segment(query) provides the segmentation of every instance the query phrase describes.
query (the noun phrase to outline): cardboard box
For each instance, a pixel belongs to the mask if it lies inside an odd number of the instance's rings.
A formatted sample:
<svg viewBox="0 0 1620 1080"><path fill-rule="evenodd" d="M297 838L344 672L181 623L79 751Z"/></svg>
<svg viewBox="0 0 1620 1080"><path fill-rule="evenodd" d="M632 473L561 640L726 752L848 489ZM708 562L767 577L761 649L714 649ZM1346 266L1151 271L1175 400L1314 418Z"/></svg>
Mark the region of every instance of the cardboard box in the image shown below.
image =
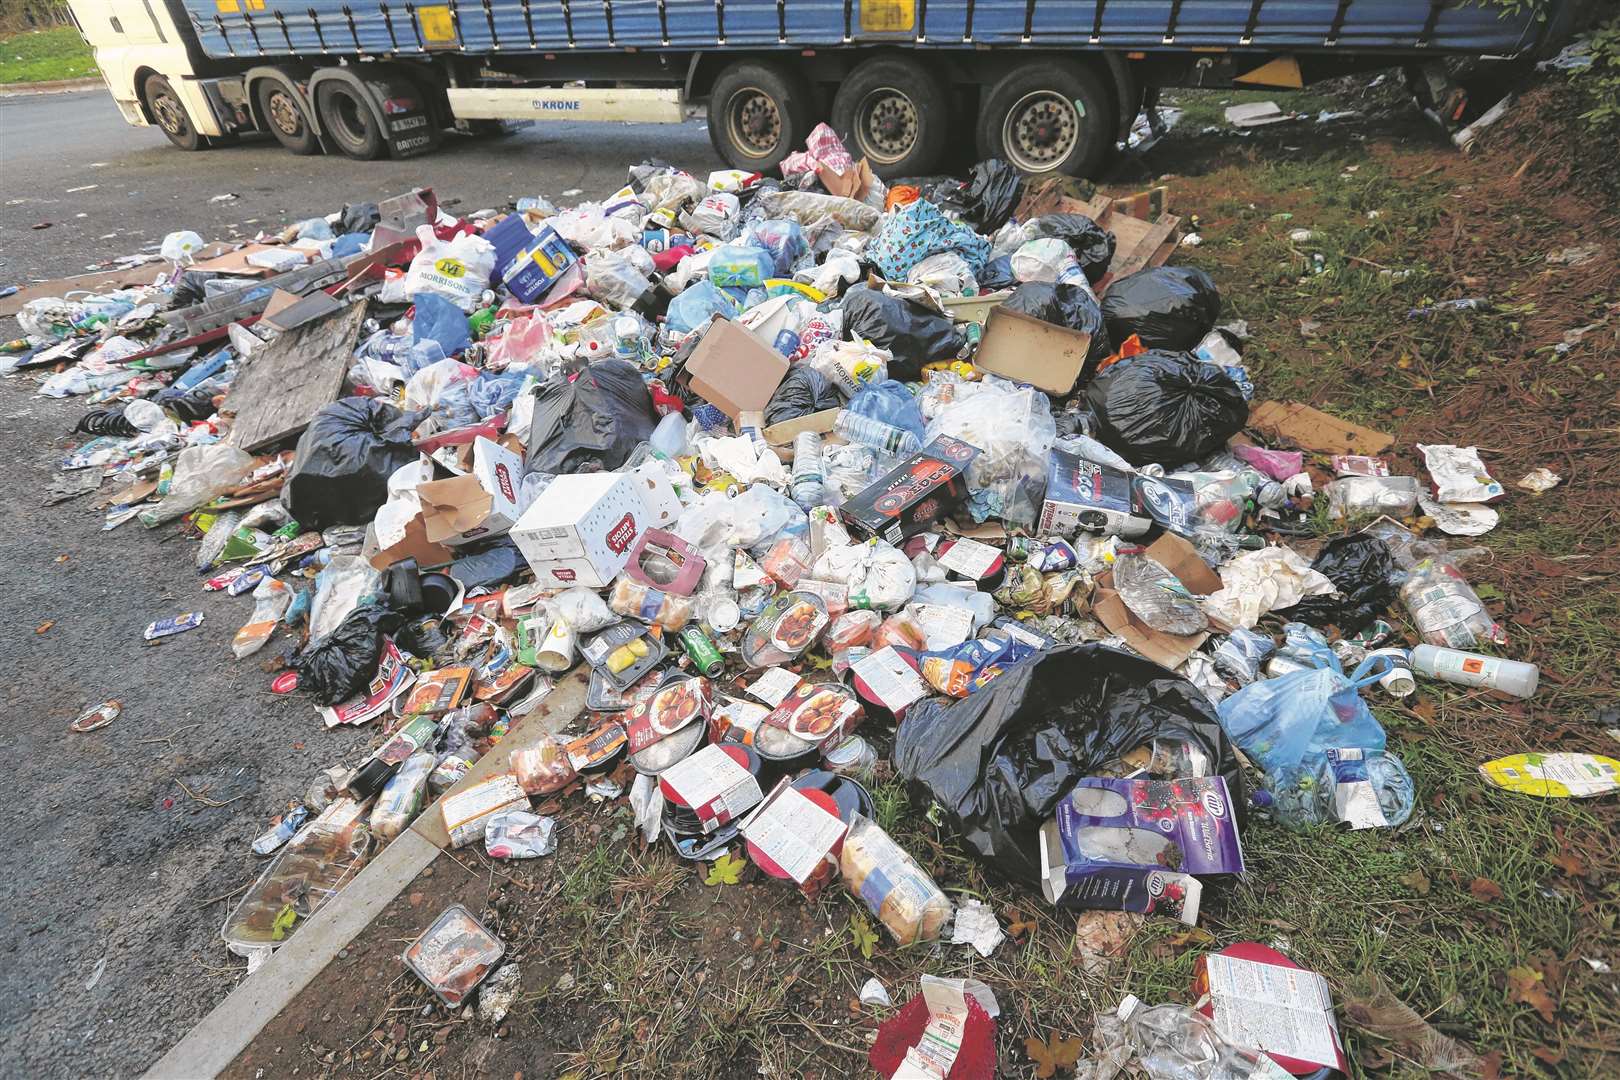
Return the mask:
<svg viewBox="0 0 1620 1080"><path fill-rule="evenodd" d="M839 512L853 534L862 539L877 537L896 545L905 538L925 531L967 497L963 475L979 449L949 436L939 436L879 480L845 503Z"/></svg>
<svg viewBox="0 0 1620 1080"><path fill-rule="evenodd" d="M647 512L645 528L669 528L679 517L683 508L679 497L662 464L656 460L649 459L632 471L636 481L636 491Z"/></svg>
<svg viewBox="0 0 1620 1080"><path fill-rule="evenodd" d="M983 337L974 358L975 368L1021 383L1025 383L1054 396L1066 396L1072 392L1084 366L1091 342L1090 334L1049 323L1017 311L997 307L991 310L984 325Z"/></svg>
<svg viewBox="0 0 1620 1080"><path fill-rule="evenodd" d="M788 371L790 361L737 323L717 318L712 323L686 362L685 371L691 390L713 404L734 421L742 411L763 411Z"/></svg>
<svg viewBox="0 0 1620 1080"><path fill-rule="evenodd" d="M595 588L606 586L623 567L637 538L648 526L648 511L637 490L637 479L633 474L591 473L560 475L510 529L510 535L540 581L562 588L579 585Z"/></svg>
<svg viewBox="0 0 1620 1080"><path fill-rule="evenodd" d="M457 546L500 535L509 531L519 518L518 494L524 474L523 457L487 438L479 437L472 443L472 469L465 474L418 485L416 491L421 503L426 538L429 543Z"/></svg>
<svg viewBox="0 0 1620 1080"><path fill-rule="evenodd" d="M1053 449L1049 456L1047 486L1039 520L1039 534L1072 534L1077 530L1129 537L1140 537L1151 528L1153 521L1132 475L1082 458L1069 452Z"/></svg>
<svg viewBox="0 0 1620 1080"><path fill-rule="evenodd" d="M1112 573L1098 576L1096 593L1093 602L1093 613L1106 629L1125 640L1129 646L1143 656L1172 671L1177 667L1210 636L1207 631L1191 635L1174 635L1153 629L1130 612L1113 586ZM1193 546L1181 537L1167 533L1146 548L1147 555L1167 568L1195 595L1208 595L1223 588L1220 578L1204 563ZM1225 625L1212 618L1211 627L1224 631Z"/></svg>
<svg viewBox="0 0 1620 1080"><path fill-rule="evenodd" d="M577 255L564 239L549 225L542 224L538 232L531 233L522 214L513 213L504 218L484 234L496 249L496 265L503 281L520 302L531 303L551 289L578 260Z"/></svg>

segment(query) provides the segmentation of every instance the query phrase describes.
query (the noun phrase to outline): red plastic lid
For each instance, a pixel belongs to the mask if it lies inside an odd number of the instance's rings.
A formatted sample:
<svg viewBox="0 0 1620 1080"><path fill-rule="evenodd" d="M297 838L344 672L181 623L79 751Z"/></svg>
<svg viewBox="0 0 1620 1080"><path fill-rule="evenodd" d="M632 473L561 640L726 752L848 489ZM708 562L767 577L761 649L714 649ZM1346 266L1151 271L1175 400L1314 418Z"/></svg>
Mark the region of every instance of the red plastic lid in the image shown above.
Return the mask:
<svg viewBox="0 0 1620 1080"><path fill-rule="evenodd" d="M300 681L298 672L294 670L288 670L279 674L270 684L270 691L276 694L287 694L297 689Z"/></svg>
<svg viewBox="0 0 1620 1080"><path fill-rule="evenodd" d="M746 771L758 778L760 759L747 747L733 742L716 744L721 751L734 760ZM660 777L659 786L663 797L678 807L689 808L688 802L675 792L666 779Z"/></svg>

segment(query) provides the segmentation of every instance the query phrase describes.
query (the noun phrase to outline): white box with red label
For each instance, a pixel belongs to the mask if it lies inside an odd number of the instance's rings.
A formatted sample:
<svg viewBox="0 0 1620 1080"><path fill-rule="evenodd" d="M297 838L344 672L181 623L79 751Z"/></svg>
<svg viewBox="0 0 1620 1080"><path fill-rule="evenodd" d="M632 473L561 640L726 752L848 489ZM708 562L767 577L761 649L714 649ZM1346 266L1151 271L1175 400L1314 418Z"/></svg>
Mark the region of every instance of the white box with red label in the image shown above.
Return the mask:
<svg viewBox="0 0 1620 1080"><path fill-rule="evenodd" d="M431 543L457 546L491 538L507 532L520 517L518 496L524 475L524 463L520 455L487 438L479 437L473 442L471 470L464 474L419 484L416 489L421 506L427 540Z"/></svg>
<svg viewBox="0 0 1620 1080"><path fill-rule="evenodd" d="M540 583L559 588L580 585L594 588L606 586L625 565L634 542L649 525L649 514L639 494L633 473L566 474L556 478L510 530L510 536L529 563Z"/></svg>

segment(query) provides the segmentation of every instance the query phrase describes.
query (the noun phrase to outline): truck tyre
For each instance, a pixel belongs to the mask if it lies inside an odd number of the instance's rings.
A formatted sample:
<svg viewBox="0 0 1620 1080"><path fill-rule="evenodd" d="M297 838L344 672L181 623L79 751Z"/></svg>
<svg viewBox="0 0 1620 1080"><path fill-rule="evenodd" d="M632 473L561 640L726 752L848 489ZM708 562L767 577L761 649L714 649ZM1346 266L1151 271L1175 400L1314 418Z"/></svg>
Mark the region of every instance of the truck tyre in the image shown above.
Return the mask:
<svg viewBox="0 0 1620 1080"><path fill-rule="evenodd" d="M166 77L155 74L147 78L142 89L142 96L151 117L173 145L183 150L194 151L204 149L209 145L207 139L196 131L178 95Z"/></svg>
<svg viewBox="0 0 1620 1080"><path fill-rule="evenodd" d="M950 87L918 60L908 57L882 56L859 64L839 86L832 107L832 123L855 157L866 157L877 175L883 179L932 173L943 157L949 141Z"/></svg>
<svg viewBox="0 0 1620 1080"><path fill-rule="evenodd" d="M993 86L982 106L978 128L978 141L981 157L1000 157L1027 174L1062 174L1091 177L1101 168L1116 137L1115 107L1098 75L1081 66L1057 61L1043 61L1016 68Z"/></svg>
<svg viewBox="0 0 1620 1080"><path fill-rule="evenodd" d="M344 155L359 160L375 160L387 155L387 143L381 128L359 90L345 82L334 79L320 84L315 92L315 100L323 130Z"/></svg>
<svg viewBox="0 0 1620 1080"><path fill-rule="evenodd" d="M271 134L291 153L301 156L312 155L320 150L319 142L298 98L284 85L270 78L263 78L256 84L255 93L258 110Z"/></svg>
<svg viewBox="0 0 1620 1080"><path fill-rule="evenodd" d="M813 112L811 90L797 73L782 65L743 60L724 69L712 85L709 102L708 125L711 142L717 154L734 168L762 173L775 168L785 156L803 146L812 125Z"/></svg>

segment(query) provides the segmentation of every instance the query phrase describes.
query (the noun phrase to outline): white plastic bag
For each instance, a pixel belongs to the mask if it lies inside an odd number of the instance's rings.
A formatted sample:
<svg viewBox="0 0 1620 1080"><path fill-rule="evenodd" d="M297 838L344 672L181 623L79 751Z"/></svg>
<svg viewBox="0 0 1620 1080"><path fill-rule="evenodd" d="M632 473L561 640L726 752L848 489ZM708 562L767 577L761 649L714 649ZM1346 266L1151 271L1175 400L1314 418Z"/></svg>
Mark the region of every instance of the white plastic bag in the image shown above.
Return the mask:
<svg viewBox="0 0 1620 1080"><path fill-rule="evenodd" d="M239 448L220 443L185 447L178 456L168 494L155 506L141 512L138 516L143 525L150 528L179 517L211 500L239 482L253 465L252 456Z"/></svg>
<svg viewBox="0 0 1620 1080"><path fill-rule="evenodd" d="M735 195L725 192L716 192L706 197L696 206L681 218L682 224L691 232L704 234L721 241L731 240L737 233L740 214L740 203Z"/></svg>
<svg viewBox="0 0 1620 1080"><path fill-rule="evenodd" d="M622 310L632 307L640 297L653 288L652 282L627 258L616 252L605 250L591 251L586 260L586 288L592 297L603 303Z"/></svg>
<svg viewBox="0 0 1620 1080"><path fill-rule="evenodd" d="M423 225L418 228L417 235L422 247L411 263L405 280L405 293L411 297L421 292L433 292L448 298L468 314L476 310L495 270L496 254L493 245L481 236L462 234L449 241L440 241L431 226Z"/></svg>

